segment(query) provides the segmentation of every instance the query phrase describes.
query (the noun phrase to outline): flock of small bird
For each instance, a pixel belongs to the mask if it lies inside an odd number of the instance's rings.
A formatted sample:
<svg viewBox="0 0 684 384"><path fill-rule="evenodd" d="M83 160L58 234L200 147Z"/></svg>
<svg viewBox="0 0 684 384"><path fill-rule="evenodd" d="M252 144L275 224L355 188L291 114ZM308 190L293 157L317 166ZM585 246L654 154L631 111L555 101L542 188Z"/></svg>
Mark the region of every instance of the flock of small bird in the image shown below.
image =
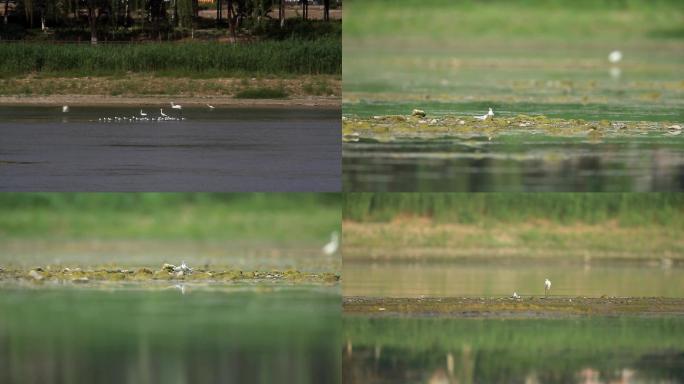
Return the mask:
<svg viewBox="0 0 684 384"><path fill-rule="evenodd" d="M110 123L111 122L117 123L122 122L150 122L173 121L181 121L186 120L182 115L182 106L173 102L170 103L172 109L178 111L178 114L175 116L164 113L163 108L160 108L159 116L152 116L141 109L139 115L106 117L98 118L98 122ZM67 104L62 107L62 113L67 113L71 110ZM216 108L209 104L205 104L209 110L213 110Z"/></svg>

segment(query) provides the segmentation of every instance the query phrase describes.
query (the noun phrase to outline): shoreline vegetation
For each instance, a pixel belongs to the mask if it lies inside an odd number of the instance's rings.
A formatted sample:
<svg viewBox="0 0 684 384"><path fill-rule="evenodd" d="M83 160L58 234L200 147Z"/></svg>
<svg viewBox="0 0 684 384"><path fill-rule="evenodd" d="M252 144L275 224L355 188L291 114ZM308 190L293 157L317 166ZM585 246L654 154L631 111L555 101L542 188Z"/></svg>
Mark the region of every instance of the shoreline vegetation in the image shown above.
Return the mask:
<svg viewBox="0 0 684 384"><path fill-rule="evenodd" d="M358 262L383 260L388 261L484 261L526 260L591 264L597 262L625 262L661 265L666 268L684 264L684 241L680 235L684 229L682 195L666 193L649 194L589 193L578 194L568 193L492 193L472 194L450 193L394 193L348 193L343 198L343 241L345 245L345 260Z"/></svg>
<svg viewBox="0 0 684 384"><path fill-rule="evenodd" d="M343 297L343 311L345 315L356 315L384 317L404 316L409 317L462 317L466 318L511 317L533 318L579 316L651 315L658 316L684 315L684 298L643 297L602 297L598 298L578 297L524 297L519 299L496 297L465 297L395 298Z"/></svg>

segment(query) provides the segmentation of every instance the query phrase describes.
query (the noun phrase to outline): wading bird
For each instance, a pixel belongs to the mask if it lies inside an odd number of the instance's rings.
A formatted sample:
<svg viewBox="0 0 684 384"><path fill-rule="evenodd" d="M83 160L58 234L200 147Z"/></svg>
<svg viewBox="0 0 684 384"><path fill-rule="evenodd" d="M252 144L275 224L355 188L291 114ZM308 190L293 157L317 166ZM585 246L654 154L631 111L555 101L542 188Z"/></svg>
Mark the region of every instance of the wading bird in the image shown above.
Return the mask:
<svg viewBox="0 0 684 384"><path fill-rule="evenodd" d="M161 116L165 118L169 116L164 113L162 108L160 108L160 112Z"/></svg>
<svg viewBox="0 0 684 384"><path fill-rule="evenodd" d="M610 53L608 58L611 63L618 63L622 58L622 54L620 51L616 50Z"/></svg>
<svg viewBox="0 0 684 384"><path fill-rule="evenodd" d="M147 116L147 113L144 113L142 109L140 111L140 116L144 116L143 117Z"/></svg>
<svg viewBox="0 0 684 384"><path fill-rule="evenodd" d="M323 251L326 255L330 255L334 254L337 250L339 246L339 236L337 231L335 231L331 234L331 238L329 242L323 247Z"/></svg>
<svg viewBox="0 0 684 384"><path fill-rule="evenodd" d="M206 104L207 106L210 110L214 110L215 108L215 107L209 104Z"/></svg>
<svg viewBox="0 0 684 384"><path fill-rule="evenodd" d="M479 120L483 120L483 121L490 117L490 116L493 117L494 115L492 108L489 108L488 113L484 115L480 116L475 116L475 118Z"/></svg>
<svg viewBox="0 0 684 384"><path fill-rule="evenodd" d="M62 105L62 112L65 113L69 112L69 107L68 105L64 105L63 107Z"/></svg>
<svg viewBox="0 0 684 384"><path fill-rule="evenodd" d="M170 103L172 108L175 109L181 110L182 108L182 106L177 104L174 104L174 102L172 102Z"/></svg>
<svg viewBox="0 0 684 384"><path fill-rule="evenodd" d="M551 287L551 281L547 278L546 278L544 283L545 291L545 297L547 297Z"/></svg>

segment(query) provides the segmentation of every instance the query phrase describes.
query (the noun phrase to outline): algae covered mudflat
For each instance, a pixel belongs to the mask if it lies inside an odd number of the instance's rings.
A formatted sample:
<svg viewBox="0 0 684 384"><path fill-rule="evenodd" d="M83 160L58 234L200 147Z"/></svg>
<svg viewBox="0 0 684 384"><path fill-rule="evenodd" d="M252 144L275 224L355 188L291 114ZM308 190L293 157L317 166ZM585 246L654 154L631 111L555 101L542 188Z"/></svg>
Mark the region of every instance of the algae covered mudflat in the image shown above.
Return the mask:
<svg viewBox="0 0 684 384"><path fill-rule="evenodd" d="M644 297L603 297L599 298L581 297L547 297L531 296L518 298L467 297L381 298L357 297L344 297L344 314L353 314L377 316L394 316L459 317L554 317L599 315L604 316L627 315L684 315L684 298Z"/></svg>
<svg viewBox="0 0 684 384"><path fill-rule="evenodd" d="M584 192L681 191L684 156L682 130L684 98L681 31L673 26L681 24L682 10L675 2L562 2L528 1L452 2L403 0L353 3L346 10L349 15L344 28L343 83L343 189L347 191L504 191L580 191ZM424 117L408 117L414 108L426 112ZM493 119L477 120L492 107Z"/></svg>

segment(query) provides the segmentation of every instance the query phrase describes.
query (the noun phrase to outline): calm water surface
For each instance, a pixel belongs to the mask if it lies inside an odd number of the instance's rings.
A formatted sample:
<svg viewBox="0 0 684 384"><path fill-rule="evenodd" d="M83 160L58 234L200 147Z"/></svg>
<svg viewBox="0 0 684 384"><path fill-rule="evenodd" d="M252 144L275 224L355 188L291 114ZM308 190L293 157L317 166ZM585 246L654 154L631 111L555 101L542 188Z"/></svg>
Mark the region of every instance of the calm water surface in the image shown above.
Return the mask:
<svg viewBox="0 0 684 384"><path fill-rule="evenodd" d="M645 297L643 296L684 297L684 267L662 267L658 263L654 265L609 263L595 265L547 263L510 263L505 265L478 263L400 263L344 262L343 267L343 286L344 296L396 297L443 296L510 296L515 292L523 296L540 296L544 294L544 279L549 278L552 282L551 295L598 297L603 295Z"/></svg>
<svg viewBox="0 0 684 384"><path fill-rule="evenodd" d="M340 135L339 110L281 109L229 109L187 108L183 110L184 121L137 121L103 122L98 119L140 116L140 108L114 108L72 107L67 114L56 107L0 107L0 190L27 191L332 191L340 189ZM159 108L145 108L149 118L160 116ZM181 117L166 107L165 114Z"/></svg>
<svg viewBox="0 0 684 384"><path fill-rule="evenodd" d="M183 292L172 284L154 289L103 289L0 287L0 383L272 383L277 382L310 383L339 382L340 306L339 290L332 288L251 287L246 289L233 286L213 289L188 286Z"/></svg>
<svg viewBox="0 0 684 384"><path fill-rule="evenodd" d="M567 319L503 319L493 320L421 318L373 318L345 316L343 320L343 383L427 383L432 384L463 383L677 383L684 382L684 318L652 318L614 317Z"/></svg>

